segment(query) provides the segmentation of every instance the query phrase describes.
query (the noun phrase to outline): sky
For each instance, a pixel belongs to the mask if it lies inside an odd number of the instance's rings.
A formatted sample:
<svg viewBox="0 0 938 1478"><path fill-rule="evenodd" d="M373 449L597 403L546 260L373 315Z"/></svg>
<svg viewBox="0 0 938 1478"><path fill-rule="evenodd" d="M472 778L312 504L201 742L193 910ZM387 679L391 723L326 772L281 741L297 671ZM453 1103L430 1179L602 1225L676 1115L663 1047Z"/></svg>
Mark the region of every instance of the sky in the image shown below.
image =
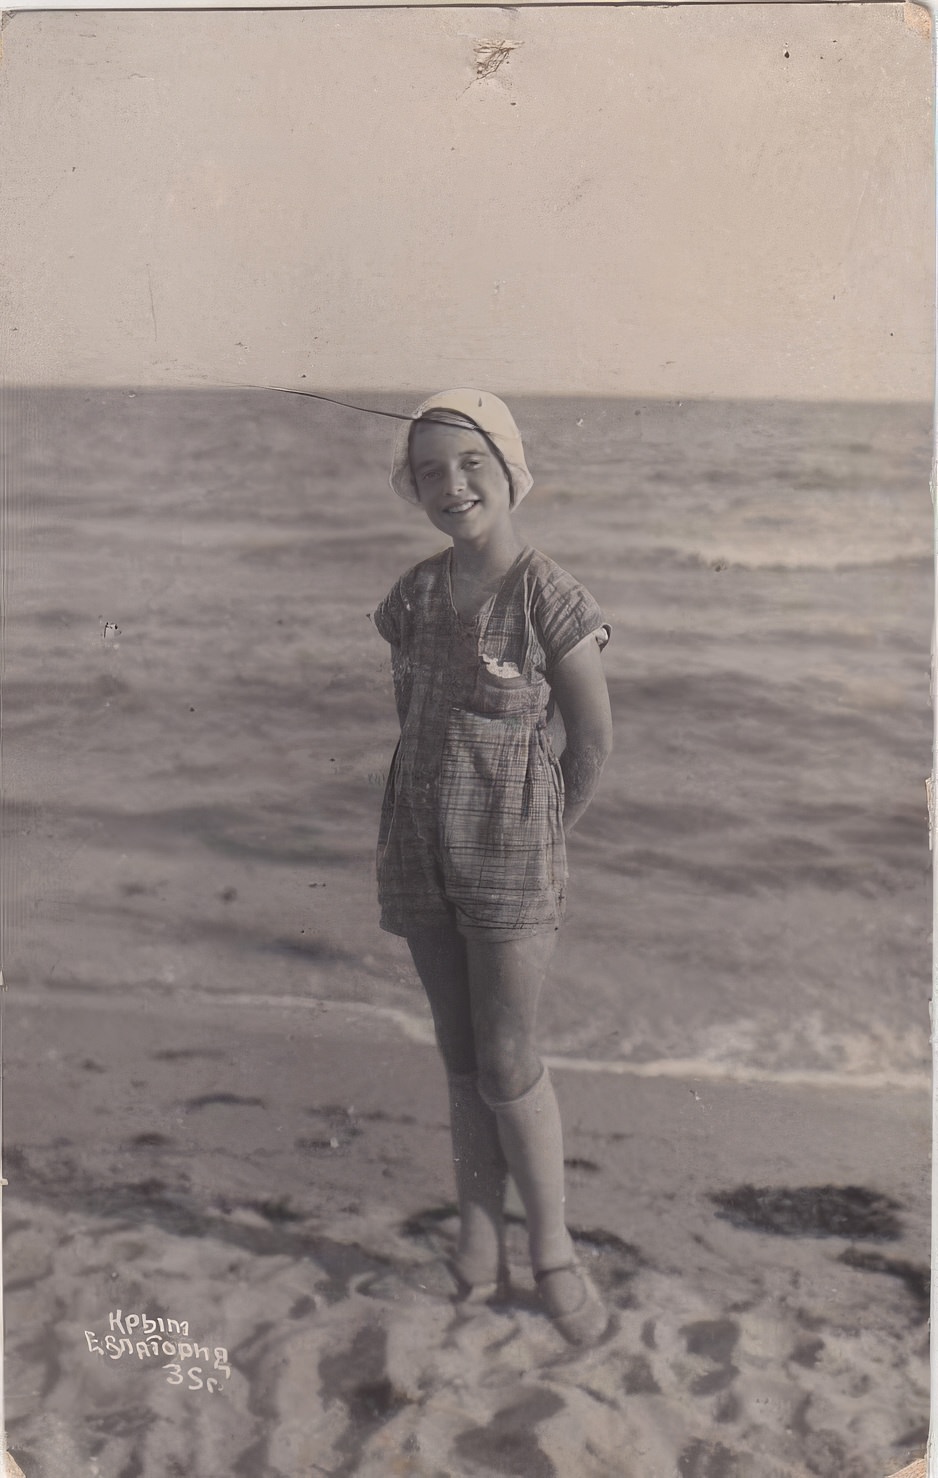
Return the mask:
<svg viewBox="0 0 938 1478"><path fill-rule="evenodd" d="M5 204L0 216L0 371L8 383L209 385L238 382L414 392L455 384L481 384L506 393L738 398L929 400L932 392L934 275L929 42L906 23L901 4L198 12L18 12L4 28L0 110ZM476 67L504 41L502 61L487 78Z"/></svg>

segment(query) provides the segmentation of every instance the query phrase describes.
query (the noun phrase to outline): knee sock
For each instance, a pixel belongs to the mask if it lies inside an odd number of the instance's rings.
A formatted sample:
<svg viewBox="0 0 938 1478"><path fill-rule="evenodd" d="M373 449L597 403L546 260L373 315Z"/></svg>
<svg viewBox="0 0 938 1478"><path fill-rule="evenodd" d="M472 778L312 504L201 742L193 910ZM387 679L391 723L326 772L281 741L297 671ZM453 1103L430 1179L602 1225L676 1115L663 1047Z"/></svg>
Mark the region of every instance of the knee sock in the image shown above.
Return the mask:
<svg viewBox="0 0 938 1478"><path fill-rule="evenodd" d="M472 1284L495 1282L504 1261L504 1230L503 1207L508 1172L494 1114L479 1094L476 1074L462 1075L450 1074L448 1079L454 1166L460 1218L459 1243L455 1261L458 1273Z"/></svg>
<svg viewBox="0 0 938 1478"><path fill-rule="evenodd" d="M561 1266L570 1260L573 1245L566 1229L564 1211L564 1174L562 1132L558 1105L546 1067L542 1068L541 1075L532 1087L518 1098L502 1103L486 1099L496 1118L504 1156L525 1208L532 1265L535 1271Z"/></svg>

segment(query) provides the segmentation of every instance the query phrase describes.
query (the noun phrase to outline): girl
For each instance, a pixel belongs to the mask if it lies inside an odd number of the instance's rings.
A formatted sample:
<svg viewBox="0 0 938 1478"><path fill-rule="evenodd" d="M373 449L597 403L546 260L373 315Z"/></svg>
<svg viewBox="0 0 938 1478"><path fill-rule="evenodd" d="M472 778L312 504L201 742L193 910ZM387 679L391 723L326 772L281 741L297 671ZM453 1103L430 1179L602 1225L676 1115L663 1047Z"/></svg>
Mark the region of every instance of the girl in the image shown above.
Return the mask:
<svg viewBox="0 0 938 1478"><path fill-rule="evenodd" d="M389 645L401 732L384 799L377 862L382 928L405 938L428 998L448 1079L460 1233L452 1270L459 1298L488 1299L506 1279L503 1200L510 1171L525 1208L532 1268L542 1303L562 1334L574 1344L592 1344L606 1330L607 1312L576 1257L565 1225L563 1150L558 1106L535 1038L537 1004L563 911L566 873L564 838L589 805L611 746L611 715L600 655L610 633L595 602L581 585L546 556L520 543L510 514L533 485L517 428L505 404L485 391L455 390L432 396L402 428L394 453L390 486L419 507L453 543L401 576L372 618ZM558 763L546 726L556 703L566 731L566 746Z"/></svg>

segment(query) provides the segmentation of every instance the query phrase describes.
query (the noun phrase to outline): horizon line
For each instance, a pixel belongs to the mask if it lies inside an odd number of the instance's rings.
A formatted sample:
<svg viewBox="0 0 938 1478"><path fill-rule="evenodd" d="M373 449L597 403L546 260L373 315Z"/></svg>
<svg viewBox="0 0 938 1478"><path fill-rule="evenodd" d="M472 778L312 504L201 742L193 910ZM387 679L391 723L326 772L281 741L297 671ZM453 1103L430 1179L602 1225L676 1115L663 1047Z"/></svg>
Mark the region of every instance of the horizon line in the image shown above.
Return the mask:
<svg viewBox="0 0 938 1478"><path fill-rule="evenodd" d="M763 405L778 404L832 406L933 406L933 395L862 394L796 395L785 393L765 394L718 392L657 392L571 389L545 390L499 388L492 392L513 400L584 400L641 402L664 405L740 404ZM141 382L129 380L35 381L0 384L0 397L39 392L78 392L130 394L249 391L260 394L293 393L315 399L321 395L327 404L331 395L367 396L399 399L438 393L425 386L394 388L378 388L371 386L307 382L302 385L252 385L202 379L186 383ZM489 382L476 388L492 389ZM354 411L368 408L344 407Z"/></svg>

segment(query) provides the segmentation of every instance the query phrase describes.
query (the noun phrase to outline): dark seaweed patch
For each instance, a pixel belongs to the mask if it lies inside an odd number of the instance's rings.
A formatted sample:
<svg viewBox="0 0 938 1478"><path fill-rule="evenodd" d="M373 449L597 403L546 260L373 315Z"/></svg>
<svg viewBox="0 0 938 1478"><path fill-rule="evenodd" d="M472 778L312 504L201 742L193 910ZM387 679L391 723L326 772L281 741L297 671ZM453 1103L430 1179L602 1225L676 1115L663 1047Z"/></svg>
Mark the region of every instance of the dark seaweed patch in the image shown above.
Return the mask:
<svg viewBox="0 0 938 1478"><path fill-rule="evenodd" d="M929 1316L930 1275L927 1267L913 1264L905 1260L890 1258L880 1253L849 1247L840 1254L839 1261L857 1269L885 1274L899 1279L905 1286L915 1302L918 1322L925 1322Z"/></svg>
<svg viewBox="0 0 938 1478"><path fill-rule="evenodd" d="M266 1103L262 1098L235 1094L230 1092L220 1092L203 1095L187 1100L185 1107L189 1110L194 1110L217 1104L239 1106L253 1106L266 1107Z"/></svg>
<svg viewBox="0 0 938 1478"><path fill-rule="evenodd" d="M901 1225L895 1213L900 1205L889 1197L864 1187L827 1185L814 1187L755 1187L747 1184L725 1191L711 1193L709 1198L718 1208L717 1215L740 1228L785 1236L842 1237L858 1240L888 1241L897 1239L901 1233Z"/></svg>

